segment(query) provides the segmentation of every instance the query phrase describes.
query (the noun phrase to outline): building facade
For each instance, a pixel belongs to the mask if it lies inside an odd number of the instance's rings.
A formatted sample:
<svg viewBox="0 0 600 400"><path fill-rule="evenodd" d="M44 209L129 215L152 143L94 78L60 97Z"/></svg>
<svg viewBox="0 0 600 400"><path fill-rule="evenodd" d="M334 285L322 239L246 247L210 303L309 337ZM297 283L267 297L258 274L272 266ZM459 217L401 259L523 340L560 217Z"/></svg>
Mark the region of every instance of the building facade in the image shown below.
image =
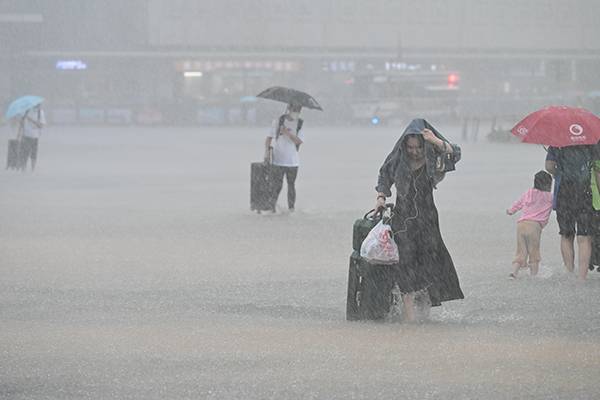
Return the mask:
<svg viewBox="0 0 600 400"><path fill-rule="evenodd" d="M443 1L439 0L202 0L132 0L125 2L106 0L101 2L60 0L50 2L8 0L0 6L0 52L0 83L5 103L19 94L33 93L45 96L55 122L124 123L237 123L262 122L264 106L251 96L271 85L290 85L312 93L329 112L317 116L332 123L365 118L377 112L391 116L402 112L449 116L466 115L505 115L544 104L558 102L593 106L600 87L600 57L599 26L594 19L600 12L600 3L593 0L505 0L501 2L486 0Z"/></svg>

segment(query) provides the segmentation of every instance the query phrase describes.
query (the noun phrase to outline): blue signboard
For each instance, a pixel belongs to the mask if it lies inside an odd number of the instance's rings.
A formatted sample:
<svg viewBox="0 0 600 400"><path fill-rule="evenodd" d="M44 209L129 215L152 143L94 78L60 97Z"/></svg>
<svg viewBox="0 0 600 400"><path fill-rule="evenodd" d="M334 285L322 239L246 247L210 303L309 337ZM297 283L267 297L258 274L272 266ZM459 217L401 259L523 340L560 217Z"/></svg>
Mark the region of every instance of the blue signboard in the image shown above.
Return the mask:
<svg viewBox="0 0 600 400"><path fill-rule="evenodd" d="M80 60L58 60L55 65L56 70L86 70L87 68L87 64Z"/></svg>

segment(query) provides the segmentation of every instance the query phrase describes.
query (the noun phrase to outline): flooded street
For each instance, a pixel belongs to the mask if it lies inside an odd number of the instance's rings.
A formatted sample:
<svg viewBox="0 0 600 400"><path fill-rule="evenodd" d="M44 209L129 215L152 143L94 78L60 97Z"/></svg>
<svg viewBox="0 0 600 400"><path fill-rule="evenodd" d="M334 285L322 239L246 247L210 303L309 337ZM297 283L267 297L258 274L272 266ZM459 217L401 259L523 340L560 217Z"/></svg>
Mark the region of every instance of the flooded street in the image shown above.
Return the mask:
<svg viewBox="0 0 600 400"><path fill-rule="evenodd" d="M508 217L504 212L519 195L532 185L533 174L544 167L545 149L536 145L488 143L483 137L476 143L461 143L460 127L435 124L446 137L462 145L462 160L434 192L442 235L455 263L465 298L432 309L430 321L420 324L345 322L345 308L348 261L352 248L352 224L374 206L377 171L404 127L313 127L308 116L301 155L296 213L288 214L281 194L277 215L257 215L249 210L250 163L261 159L266 128L132 128L48 127L40 140L39 161L35 173L0 171L0 399L71 399L94 398L145 399L363 399L381 398L464 399L591 399L600 396L600 309L596 303L600 289L600 273L591 272L583 285L565 272L560 258L558 229L554 213L542 235L542 266L535 280L523 273L515 282L508 279L515 247L516 216ZM0 134L0 154L6 154L7 127Z"/></svg>

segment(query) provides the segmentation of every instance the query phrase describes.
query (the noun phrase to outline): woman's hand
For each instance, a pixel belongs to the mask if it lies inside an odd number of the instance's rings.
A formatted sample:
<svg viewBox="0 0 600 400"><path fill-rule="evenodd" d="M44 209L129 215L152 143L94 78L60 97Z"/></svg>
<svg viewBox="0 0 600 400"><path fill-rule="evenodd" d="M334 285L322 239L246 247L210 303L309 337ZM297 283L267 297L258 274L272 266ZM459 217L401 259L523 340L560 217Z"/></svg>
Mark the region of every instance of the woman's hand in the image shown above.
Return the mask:
<svg viewBox="0 0 600 400"><path fill-rule="evenodd" d="M377 211L382 208L385 208L386 201L386 197L382 194L378 194L376 201L375 210L376 211Z"/></svg>
<svg viewBox="0 0 600 400"><path fill-rule="evenodd" d="M439 138L429 129L425 128L424 130L423 128L422 134L424 138L424 140L432 144L437 147L438 150L444 152L448 152L446 144L443 140Z"/></svg>
<svg viewBox="0 0 600 400"><path fill-rule="evenodd" d="M434 133L429 129L425 128L422 132L423 138L428 142L433 144L437 144L440 140L440 139L436 137Z"/></svg>

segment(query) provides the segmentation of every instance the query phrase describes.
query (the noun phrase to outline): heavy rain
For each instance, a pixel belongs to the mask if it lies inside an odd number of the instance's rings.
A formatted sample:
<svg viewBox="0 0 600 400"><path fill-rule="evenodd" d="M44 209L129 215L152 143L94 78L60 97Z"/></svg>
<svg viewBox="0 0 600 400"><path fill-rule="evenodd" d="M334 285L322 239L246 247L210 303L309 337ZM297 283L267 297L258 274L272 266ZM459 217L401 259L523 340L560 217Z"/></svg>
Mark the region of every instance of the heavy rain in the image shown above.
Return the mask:
<svg viewBox="0 0 600 400"><path fill-rule="evenodd" d="M454 1L422 0L259 0L130 0L126 1L8 0L0 2L0 157L7 167L0 172L0 399L592 399L600 397L600 274L594 240L600 227L590 194L589 212L577 221L577 238L566 234L568 222L557 222L557 209L533 221L539 239L539 265L527 241L530 264L515 256L523 218L534 213L530 205L507 216L515 201L534 187L534 175L547 168L551 148L592 148L585 176L594 183L595 147L600 135L594 121L600 113L600 3L593 0ZM411 202L419 217L439 217L403 236L397 224L403 208L396 203L390 224L399 250L399 265L368 263L354 245L356 224L378 222L362 218L382 202L401 203L408 195L394 184L387 196L383 163L413 120L425 119L435 134L416 133L426 172L430 154L461 154L439 182L439 157L433 160L431 174L413 177L406 189L416 200L421 182L432 192L435 203ZM569 121L570 138L581 143L558 144L559 131L538 140L520 120L551 105L586 110L587 121ZM299 97L284 99L257 95L272 87L290 88L308 95L297 116ZM438 274L438 260L454 268L460 287L444 297L450 273ZM268 174L268 194L256 194L253 164ZM411 319L407 309L423 292L432 305ZM290 139L291 163L277 161L277 142ZM565 238L574 240L574 264L565 268ZM376 285L367 271L391 271ZM580 200L575 189L562 192L569 204ZM290 170L295 178L295 196L289 192ZM406 140L398 157L411 154ZM281 179L278 198L272 183Z"/></svg>

